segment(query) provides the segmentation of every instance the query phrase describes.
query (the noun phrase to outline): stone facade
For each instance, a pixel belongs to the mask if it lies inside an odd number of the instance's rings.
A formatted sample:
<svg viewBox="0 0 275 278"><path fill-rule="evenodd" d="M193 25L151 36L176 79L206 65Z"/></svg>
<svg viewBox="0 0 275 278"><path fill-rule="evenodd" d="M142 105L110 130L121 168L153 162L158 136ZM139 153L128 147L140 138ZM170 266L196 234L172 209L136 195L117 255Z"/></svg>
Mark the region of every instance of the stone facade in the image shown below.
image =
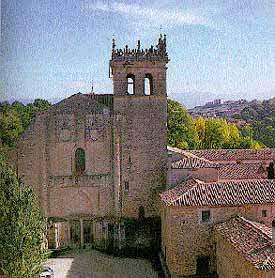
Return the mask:
<svg viewBox="0 0 275 278"><path fill-rule="evenodd" d="M170 207L163 206L162 211L162 253L164 254L165 260L172 277L186 277L198 274L197 263L197 259L200 257L209 257L209 272L214 274L217 270L216 254L216 244L214 238L213 228L215 224L223 222L237 215L242 215L250 219L257 221L262 222L271 227L272 220L275 216L275 210L274 205L270 204L271 205L249 205L237 207L179 207L174 206ZM201 211L210 210L210 221L206 223L202 223L201 218ZM262 210L267 210L267 217L262 217ZM223 276L227 277L231 276Z"/></svg>
<svg viewBox="0 0 275 278"><path fill-rule="evenodd" d="M215 226L237 216L242 216L252 221L256 221L270 228L275 215L275 185L273 181L267 179L266 166L275 159L275 149L263 150L209 150L187 151L168 147L169 156L168 161L167 190L161 194L162 204L161 214L162 236L162 261L170 273L171 277L209 277L206 275L217 275L222 278L239 277L275 277L274 271L267 271L258 269L234 248L230 243L214 232ZM208 221L202 221L204 211L209 217ZM247 227L248 232L251 227Z"/></svg>
<svg viewBox="0 0 275 278"><path fill-rule="evenodd" d="M254 269L256 268L248 262L241 256L240 256L230 244L221 237L219 236L217 239L216 251L217 253L217 273L219 273L219 277L236 278L236 277L243 278L260 278L265 277L262 271Z"/></svg>
<svg viewBox="0 0 275 278"><path fill-rule="evenodd" d="M275 277L275 272L274 268L275 264L272 243L272 235L271 228L268 228L264 225L249 221L240 217L235 217L224 223L216 225L214 234L216 255L217 275L221 278L233 278L237 277L250 278L268 278Z"/></svg>
<svg viewBox="0 0 275 278"><path fill-rule="evenodd" d="M114 41L110 66L113 82L113 95L79 94L74 95L54 105L47 111L37 115L18 143L17 164L18 175L28 184L32 185L36 194L39 198L42 211L49 221L49 237L51 241L50 245L55 248L71 243L82 244L91 243L103 248L115 241L121 241L125 234L121 224L123 218L157 217L159 213L157 197L161 189L161 182L165 180L167 163L166 138L167 99L166 88L166 65L168 61L166 50L166 38L161 36L156 47L149 50L142 50L139 43L137 49L129 50L127 45L123 51L115 48ZM129 94L129 76L133 79L134 94ZM150 89L149 94L145 94L145 79L149 81Z"/></svg>

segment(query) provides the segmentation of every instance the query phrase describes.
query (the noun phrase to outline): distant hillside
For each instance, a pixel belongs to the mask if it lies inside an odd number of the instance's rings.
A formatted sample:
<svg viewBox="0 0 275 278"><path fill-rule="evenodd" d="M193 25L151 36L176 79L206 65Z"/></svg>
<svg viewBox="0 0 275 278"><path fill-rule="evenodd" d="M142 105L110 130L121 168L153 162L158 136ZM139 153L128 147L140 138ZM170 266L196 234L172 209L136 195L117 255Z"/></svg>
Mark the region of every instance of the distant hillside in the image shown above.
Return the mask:
<svg viewBox="0 0 275 278"><path fill-rule="evenodd" d="M232 119L234 114L239 114L244 108L248 106L252 103L256 103L257 101L255 100L251 102L247 102L249 101L243 99L235 101L232 100L228 101L223 101L220 99L215 99L214 101L208 102L205 105L201 106L197 106L193 108L188 110L188 111L191 115L195 117L199 116L208 117L223 117L228 119L228 120Z"/></svg>
<svg viewBox="0 0 275 278"><path fill-rule="evenodd" d="M244 99L248 102L252 101L255 98L262 101L263 100L273 98L275 95L275 90L269 91L264 91L255 93L249 92L238 92L240 91L224 92L206 91L192 90L181 90L179 91L168 92L169 97L183 104L188 108L192 108L196 106L203 106L203 103L210 102L214 99L219 99L228 100L234 102L240 99Z"/></svg>
<svg viewBox="0 0 275 278"><path fill-rule="evenodd" d="M244 132L253 132L253 137L258 140L265 144L266 146L275 148L275 96L274 98L267 100L251 103L241 111L239 115L235 115L235 117L247 122L248 126L244 128Z"/></svg>
<svg viewBox="0 0 275 278"><path fill-rule="evenodd" d="M248 136L252 137L256 140L262 142L266 146L275 148L275 97L268 100L261 101L259 100L248 101L243 99L235 101L225 101L223 102L219 99L209 102L201 106L197 106L187 111L194 117L202 116L208 118L214 117L219 117L224 118L230 122L236 124L241 130L243 136Z"/></svg>

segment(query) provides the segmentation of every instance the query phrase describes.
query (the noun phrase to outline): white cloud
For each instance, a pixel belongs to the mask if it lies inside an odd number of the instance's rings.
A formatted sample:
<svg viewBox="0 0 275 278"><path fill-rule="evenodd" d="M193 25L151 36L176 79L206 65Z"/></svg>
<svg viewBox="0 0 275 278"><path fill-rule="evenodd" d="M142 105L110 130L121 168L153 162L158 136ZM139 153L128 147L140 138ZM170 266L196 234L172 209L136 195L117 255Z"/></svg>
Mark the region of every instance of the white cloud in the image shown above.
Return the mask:
<svg viewBox="0 0 275 278"><path fill-rule="evenodd" d="M83 11L96 11L108 13L114 13L122 15L128 18L130 23L132 21L138 22L143 25L149 25L150 27L163 25L167 27L186 25L203 25L208 26L212 25L208 19L204 16L197 10L180 9L166 9L162 7L161 9L142 5L131 4L127 4L120 2L114 2L108 3L99 2L93 3L83 3L81 7Z"/></svg>

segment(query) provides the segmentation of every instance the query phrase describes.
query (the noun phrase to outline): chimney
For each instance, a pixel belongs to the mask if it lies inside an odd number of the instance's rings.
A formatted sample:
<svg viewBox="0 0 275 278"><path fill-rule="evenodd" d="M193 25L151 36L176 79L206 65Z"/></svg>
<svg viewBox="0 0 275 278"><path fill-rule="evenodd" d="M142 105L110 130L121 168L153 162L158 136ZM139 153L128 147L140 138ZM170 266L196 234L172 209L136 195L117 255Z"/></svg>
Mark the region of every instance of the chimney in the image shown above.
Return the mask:
<svg viewBox="0 0 275 278"><path fill-rule="evenodd" d="M275 220L273 220L272 223L272 241L273 249L273 253L275 253Z"/></svg>

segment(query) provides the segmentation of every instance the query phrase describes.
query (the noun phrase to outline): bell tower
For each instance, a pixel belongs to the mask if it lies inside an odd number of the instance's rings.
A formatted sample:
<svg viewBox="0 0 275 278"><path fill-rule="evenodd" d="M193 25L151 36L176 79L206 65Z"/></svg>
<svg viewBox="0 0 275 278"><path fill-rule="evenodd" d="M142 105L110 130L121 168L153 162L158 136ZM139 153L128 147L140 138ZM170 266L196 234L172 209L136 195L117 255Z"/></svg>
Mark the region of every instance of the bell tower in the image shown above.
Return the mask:
<svg viewBox="0 0 275 278"><path fill-rule="evenodd" d="M160 96L166 96L166 65L169 61L167 52L166 51L166 35L161 35L156 46L151 45L151 47L147 49L141 49L140 41L138 41L136 49L130 49L127 44L124 49L116 49L115 41L113 38L112 49L112 56L110 61L110 65L113 82L113 90L115 96L126 96L130 95L139 96L149 95ZM145 90L144 82L147 78L150 84L147 93Z"/></svg>
<svg viewBox="0 0 275 278"><path fill-rule="evenodd" d="M158 215L158 194L161 189L162 183L165 179L166 175L167 159L167 152L166 148L167 140L166 129L167 115L166 66L169 61L166 49L166 35L160 35L157 45L143 50L139 40L135 49L130 49L127 45L122 49L116 48L116 44L114 38L112 45L112 54L110 62L110 72L113 80L114 106L114 130L116 163L114 176L115 190L115 200L117 212L120 216L129 217L154 216Z"/></svg>

